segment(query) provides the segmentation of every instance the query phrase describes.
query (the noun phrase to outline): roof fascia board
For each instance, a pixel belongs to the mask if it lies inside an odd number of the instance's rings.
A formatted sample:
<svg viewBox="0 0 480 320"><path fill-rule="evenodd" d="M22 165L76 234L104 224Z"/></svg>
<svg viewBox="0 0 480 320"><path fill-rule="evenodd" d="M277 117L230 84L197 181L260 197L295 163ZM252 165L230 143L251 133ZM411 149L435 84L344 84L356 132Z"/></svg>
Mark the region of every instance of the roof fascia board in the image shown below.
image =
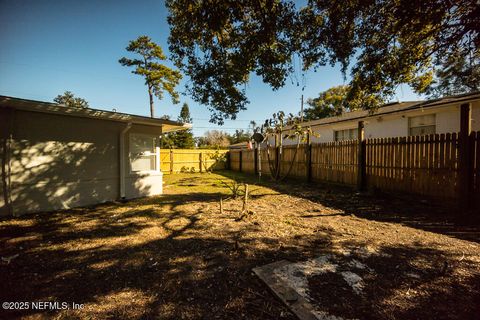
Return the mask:
<svg viewBox="0 0 480 320"><path fill-rule="evenodd" d="M347 119L341 119L333 121L315 124L303 124L311 127L318 126L329 125L351 121L357 121L363 119L373 118L374 117L399 113L413 111L421 109L432 109L436 107L447 107L454 106L460 103L470 102L472 101L479 100L480 96L473 97L465 97L464 99L460 99L453 101L446 102L420 103L411 106L404 109L398 110L394 110L386 112L375 113L370 115L356 117ZM288 128L283 131L290 130L290 128Z"/></svg>
<svg viewBox="0 0 480 320"><path fill-rule="evenodd" d="M139 116L122 113L112 112L96 109L87 108L83 109L83 108L74 109L55 104L36 101L32 101L14 98L5 97L4 103L0 105L0 107L7 107L19 110L68 116L80 117L101 120L116 121L126 123L130 122L134 124L138 124L159 127L167 125L178 127L182 129L187 129L193 126L190 124L186 124L164 119L150 119L146 117ZM14 101L13 105L8 105L8 99Z"/></svg>

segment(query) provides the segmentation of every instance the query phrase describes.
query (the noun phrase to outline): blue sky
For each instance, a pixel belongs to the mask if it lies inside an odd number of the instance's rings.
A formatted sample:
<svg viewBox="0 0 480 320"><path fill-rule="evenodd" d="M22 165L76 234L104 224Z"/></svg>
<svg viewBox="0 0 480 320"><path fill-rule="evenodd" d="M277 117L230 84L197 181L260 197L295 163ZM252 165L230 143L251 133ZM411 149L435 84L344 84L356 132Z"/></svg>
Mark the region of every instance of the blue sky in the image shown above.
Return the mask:
<svg viewBox="0 0 480 320"><path fill-rule="evenodd" d="M55 96L69 90L88 101L91 107L149 116L148 95L143 79L118 63L118 59L127 54L125 49L129 41L141 35L147 35L160 44L168 56L168 43L169 27L166 20L168 14L163 1L141 0L137 1L49 0L0 0L0 94L29 99L52 101ZM250 120L261 122L279 110L295 113L300 110L300 98L303 92L305 98L317 96L319 92L345 82L339 68L324 67L315 72L308 72L305 76L305 89L295 83L302 83L302 76L299 72L280 90L274 91L255 76L246 88L250 103L247 110L240 113L236 121L226 121L224 127L209 123L210 114L207 108L195 102L186 95L181 95L181 101L189 104L193 120L195 136L201 135L208 129L220 129L232 133L235 129L247 128ZM155 102L157 115L167 114L176 120L182 104L173 105L167 95L164 100ZM402 86L394 99L401 101L419 99L407 86ZM183 93L188 79L184 78L178 89Z"/></svg>

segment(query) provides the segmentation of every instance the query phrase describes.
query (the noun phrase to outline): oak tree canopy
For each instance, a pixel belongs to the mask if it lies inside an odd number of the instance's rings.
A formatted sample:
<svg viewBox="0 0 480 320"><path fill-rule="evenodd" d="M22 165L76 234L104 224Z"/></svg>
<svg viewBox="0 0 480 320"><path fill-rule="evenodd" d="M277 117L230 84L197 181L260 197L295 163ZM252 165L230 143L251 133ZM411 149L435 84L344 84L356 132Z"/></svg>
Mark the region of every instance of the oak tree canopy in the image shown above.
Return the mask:
<svg viewBox="0 0 480 320"><path fill-rule="evenodd" d="M188 90L197 102L207 105L212 112L211 122L222 123L225 118L235 119L238 112L245 109L248 102L245 87L251 75L256 74L274 89L282 87L290 74L296 71L293 57L298 57L302 63L301 70L316 69L322 66L340 64L345 75L350 74L348 99L361 101L362 108L375 108L380 102L392 96L399 84L407 83L418 93L426 92L434 78L436 68L456 54L468 58L479 53L480 6L477 0L428 0L422 1L400 0L356 0L348 1L310 0L304 7L299 7L291 0L207 0L201 1L179 0L166 0L170 27L169 48L175 62L192 80Z"/></svg>

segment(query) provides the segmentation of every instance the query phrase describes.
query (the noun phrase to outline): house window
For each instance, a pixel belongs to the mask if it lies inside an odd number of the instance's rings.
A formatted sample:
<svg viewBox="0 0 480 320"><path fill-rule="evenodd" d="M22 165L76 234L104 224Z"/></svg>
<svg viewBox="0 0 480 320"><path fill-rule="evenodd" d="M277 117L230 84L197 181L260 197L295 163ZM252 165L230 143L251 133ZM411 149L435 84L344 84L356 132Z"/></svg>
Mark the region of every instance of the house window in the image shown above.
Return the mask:
<svg viewBox="0 0 480 320"><path fill-rule="evenodd" d="M357 138L357 130L356 128L354 129L349 129L334 131L334 137L335 141L352 140L356 140Z"/></svg>
<svg viewBox="0 0 480 320"><path fill-rule="evenodd" d="M130 158L131 170L132 172L151 171L156 171L156 156L157 158L156 149L156 138L155 136L140 134L130 134Z"/></svg>
<svg viewBox="0 0 480 320"><path fill-rule="evenodd" d="M431 114L429 115L425 115L413 117L409 117L409 135L414 136L434 134L436 133L435 114Z"/></svg>

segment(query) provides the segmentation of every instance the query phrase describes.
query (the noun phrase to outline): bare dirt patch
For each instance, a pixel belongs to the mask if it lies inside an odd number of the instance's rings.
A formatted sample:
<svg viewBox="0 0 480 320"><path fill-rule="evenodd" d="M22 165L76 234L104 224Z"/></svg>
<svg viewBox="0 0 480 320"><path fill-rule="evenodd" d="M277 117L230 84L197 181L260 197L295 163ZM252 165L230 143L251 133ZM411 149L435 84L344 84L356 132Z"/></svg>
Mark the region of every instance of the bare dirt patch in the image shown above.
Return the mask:
<svg viewBox="0 0 480 320"><path fill-rule="evenodd" d="M165 176L165 195L146 199L33 215L0 221L0 257L19 255L8 262L0 261L1 274L0 295L2 301L61 301L85 304L84 310L39 311L35 310L11 311L0 310L2 318L117 319L294 319L293 315L252 272L252 268L283 259L294 261L308 260L324 254L341 255L348 251L355 255L366 252L375 253L362 261L375 267L382 276L371 280L372 288L376 288L379 317L394 319L418 314L422 319L453 318L458 314L473 318L472 310L479 310L480 249L476 227L460 225L449 219L443 208L430 204L358 194L349 189L318 185L309 186L289 183L256 185L253 178L226 172L219 174L182 174ZM230 182L232 178L250 182L249 209L254 213L239 221L242 199L227 199L230 192L220 180ZM309 288L318 287L335 283L334 279L311 278ZM327 303L332 307L349 314L340 297L336 303ZM224 213L220 215L219 198L223 198ZM408 277L410 273L420 275L420 280ZM414 297L406 300L406 291ZM440 310L435 313L420 310Z"/></svg>

